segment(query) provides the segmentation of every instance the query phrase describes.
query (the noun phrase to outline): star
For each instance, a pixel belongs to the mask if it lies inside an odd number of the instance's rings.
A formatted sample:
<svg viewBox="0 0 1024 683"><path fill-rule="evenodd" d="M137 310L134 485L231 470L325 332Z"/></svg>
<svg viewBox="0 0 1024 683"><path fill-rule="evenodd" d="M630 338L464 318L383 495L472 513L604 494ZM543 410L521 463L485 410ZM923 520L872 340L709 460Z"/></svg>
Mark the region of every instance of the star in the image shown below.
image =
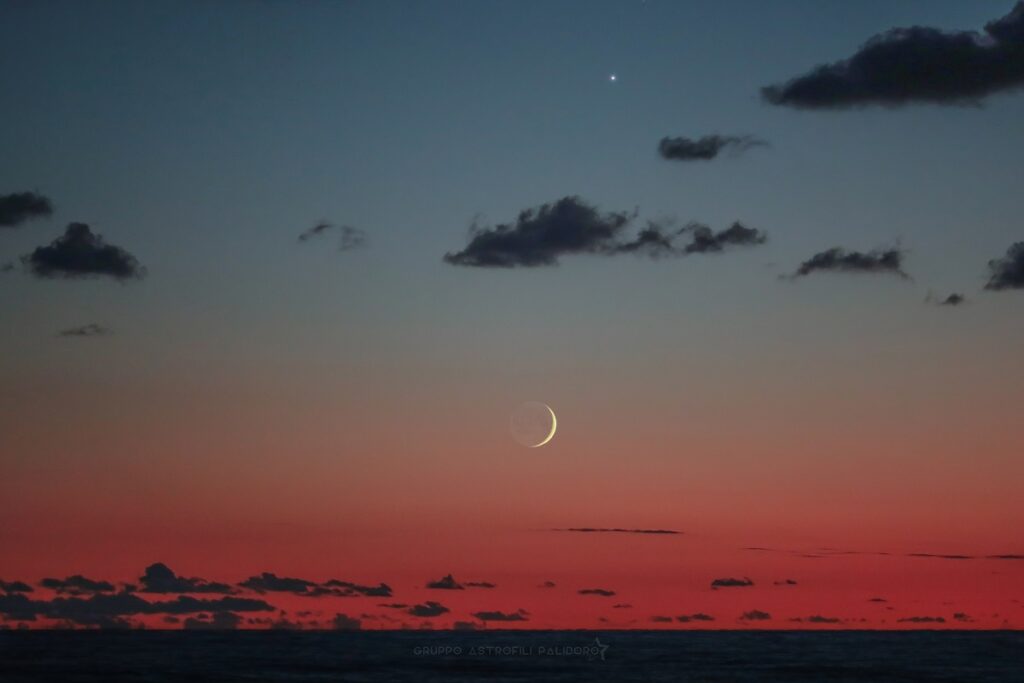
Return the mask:
<svg viewBox="0 0 1024 683"><path fill-rule="evenodd" d="M615 82L617 81L617 75L613 73L609 75L609 81L614 83Z"/></svg>

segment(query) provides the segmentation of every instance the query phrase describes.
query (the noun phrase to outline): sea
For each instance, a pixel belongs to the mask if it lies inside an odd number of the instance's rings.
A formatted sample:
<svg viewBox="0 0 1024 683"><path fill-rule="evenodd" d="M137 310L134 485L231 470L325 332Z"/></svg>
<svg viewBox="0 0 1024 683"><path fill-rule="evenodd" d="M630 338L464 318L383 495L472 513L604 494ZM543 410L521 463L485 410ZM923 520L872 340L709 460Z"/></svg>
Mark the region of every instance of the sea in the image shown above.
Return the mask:
<svg viewBox="0 0 1024 683"><path fill-rule="evenodd" d="M918 631L910 632L834 631L830 632L648 631L370 631L303 632L277 631L0 631L0 681L85 683L138 682L374 682L413 681L594 683L603 681L657 683L865 682L1024 683L1024 631Z"/></svg>

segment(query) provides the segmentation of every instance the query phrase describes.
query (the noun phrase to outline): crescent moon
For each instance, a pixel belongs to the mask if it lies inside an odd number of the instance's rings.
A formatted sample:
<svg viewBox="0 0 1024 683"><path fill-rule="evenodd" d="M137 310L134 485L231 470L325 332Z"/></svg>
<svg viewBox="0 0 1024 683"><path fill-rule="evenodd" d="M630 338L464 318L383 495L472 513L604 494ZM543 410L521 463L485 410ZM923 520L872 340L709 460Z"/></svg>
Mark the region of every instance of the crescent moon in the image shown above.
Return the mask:
<svg viewBox="0 0 1024 683"><path fill-rule="evenodd" d="M548 443L555 435L557 428L557 417L551 407L545 404L545 407L551 415L552 423L550 433L540 442L531 447L533 448L540 447Z"/></svg>

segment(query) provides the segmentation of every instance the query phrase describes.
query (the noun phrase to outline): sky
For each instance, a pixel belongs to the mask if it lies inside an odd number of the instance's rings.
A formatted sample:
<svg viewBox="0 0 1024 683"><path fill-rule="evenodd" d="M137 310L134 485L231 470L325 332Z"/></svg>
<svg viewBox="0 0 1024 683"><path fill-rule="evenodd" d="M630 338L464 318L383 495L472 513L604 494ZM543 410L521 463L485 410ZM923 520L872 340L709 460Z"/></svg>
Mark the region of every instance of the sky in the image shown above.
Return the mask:
<svg viewBox="0 0 1024 683"><path fill-rule="evenodd" d="M1024 626L1021 398L1024 266L1020 160L1024 151L1024 11L1009 1L714 2L387 2L6 2L0 6L0 149L0 473L0 580L34 589L0 591L3 626L209 626L190 606L139 607L139 599L246 598L267 603L198 606L234 626L364 627L683 628L1019 628ZM558 433L542 448L525 448L509 435L509 416L525 401L545 402L558 415ZM139 578L156 563L229 589L148 593ZM105 589L43 586L40 579L80 576L111 584ZM266 573L305 581L276 591L246 579ZM426 588L446 575L497 587ZM890 34L874 52L866 41L895 27L933 28ZM576 528L679 531L673 534L567 531ZM388 586L388 598L332 585ZM924 72L904 68L923 53Z"/></svg>

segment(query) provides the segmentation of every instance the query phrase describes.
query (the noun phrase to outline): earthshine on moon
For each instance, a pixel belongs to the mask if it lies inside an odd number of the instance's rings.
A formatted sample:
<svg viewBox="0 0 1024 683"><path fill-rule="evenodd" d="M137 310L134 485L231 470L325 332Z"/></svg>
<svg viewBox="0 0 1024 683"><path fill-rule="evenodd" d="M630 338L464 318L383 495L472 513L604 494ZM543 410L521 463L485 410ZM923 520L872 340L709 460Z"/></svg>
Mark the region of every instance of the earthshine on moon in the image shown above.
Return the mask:
<svg viewBox="0 0 1024 683"><path fill-rule="evenodd" d="M510 430L513 437L519 444L532 448L538 448L550 442L557 430L557 419L555 413L547 404L539 402L526 402L518 407L513 413L510 419Z"/></svg>

